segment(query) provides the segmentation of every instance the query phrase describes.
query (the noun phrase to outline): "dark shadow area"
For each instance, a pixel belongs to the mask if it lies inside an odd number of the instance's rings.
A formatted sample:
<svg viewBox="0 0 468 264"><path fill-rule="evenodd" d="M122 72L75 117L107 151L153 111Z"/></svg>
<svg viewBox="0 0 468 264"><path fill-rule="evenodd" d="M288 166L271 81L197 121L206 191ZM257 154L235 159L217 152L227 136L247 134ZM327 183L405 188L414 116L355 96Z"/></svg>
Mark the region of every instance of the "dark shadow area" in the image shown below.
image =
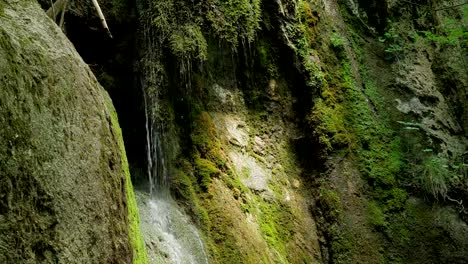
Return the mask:
<svg viewBox="0 0 468 264"><path fill-rule="evenodd" d="M136 83L137 82L134 68L136 56L136 46L135 39L137 22L133 5L125 16L116 18L109 15L107 21L113 36L112 40L101 25L97 17L83 15L68 11L65 18L65 31L68 37L84 60L90 67L100 83L104 87L111 97L118 114L119 122L122 129L124 141L133 181L135 181L146 167L146 145L145 117L142 93ZM82 17L93 17L91 20ZM134 3L127 4L134 5Z"/></svg>

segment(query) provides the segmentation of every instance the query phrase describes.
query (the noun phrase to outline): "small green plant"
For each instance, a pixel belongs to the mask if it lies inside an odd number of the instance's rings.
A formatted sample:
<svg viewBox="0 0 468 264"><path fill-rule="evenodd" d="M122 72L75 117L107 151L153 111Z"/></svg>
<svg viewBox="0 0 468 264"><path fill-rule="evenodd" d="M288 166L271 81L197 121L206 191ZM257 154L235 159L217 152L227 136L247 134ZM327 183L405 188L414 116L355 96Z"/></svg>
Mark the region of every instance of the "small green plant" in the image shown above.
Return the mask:
<svg viewBox="0 0 468 264"><path fill-rule="evenodd" d="M450 18L446 18L437 28L434 28L430 31L421 31L427 41L431 42L435 44L439 47L449 45L456 45L459 43L462 45L468 45L468 32L467 27L465 22L468 17L468 9L466 6L464 9L464 18L462 21Z"/></svg>
<svg viewBox="0 0 468 264"><path fill-rule="evenodd" d="M331 36L330 40L332 47L339 50L342 50L344 46L344 41L342 37L339 34L335 33Z"/></svg>
<svg viewBox="0 0 468 264"><path fill-rule="evenodd" d="M404 50L404 40L398 32L398 30L395 24L390 21L388 21L389 27L382 37L379 37L379 42L383 43L386 45L385 50L385 52L393 56L398 58L403 52Z"/></svg>
<svg viewBox="0 0 468 264"><path fill-rule="evenodd" d="M452 186L458 185L468 187L468 164L465 163L462 157L458 157L448 158L442 154L436 155L432 154L423 161L422 168L422 173L420 177L420 181L422 188L436 199L440 198L444 199L448 198L448 192Z"/></svg>
<svg viewBox="0 0 468 264"><path fill-rule="evenodd" d="M424 190L428 193L433 195L436 199L441 198L446 198L449 185L449 182L451 177L451 173L449 169L448 162L446 158L438 156L432 156L425 160L423 164L423 172L420 178L421 185Z"/></svg>

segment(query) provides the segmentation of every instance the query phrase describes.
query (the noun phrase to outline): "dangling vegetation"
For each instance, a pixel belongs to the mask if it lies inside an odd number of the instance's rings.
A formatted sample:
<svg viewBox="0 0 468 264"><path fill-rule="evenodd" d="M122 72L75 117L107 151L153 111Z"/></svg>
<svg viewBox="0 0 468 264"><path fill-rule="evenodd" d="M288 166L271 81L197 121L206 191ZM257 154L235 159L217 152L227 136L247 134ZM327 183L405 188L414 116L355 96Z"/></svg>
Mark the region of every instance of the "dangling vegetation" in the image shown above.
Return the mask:
<svg viewBox="0 0 468 264"><path fill-rule="evenodd" d="M253 42L259 27L261 12L260 6L261 0L237 0L221 1L217 0L193 2L182 0L164 0L162 1L149 1L148 6L147 13L152 25L156 28L158 37L161 43L167 42L170 47L172 52L177 58L206 60L207 52L207 46L206 35L211 33L232 46L234 50L238 45L240 40L242 43Z"/></svg>

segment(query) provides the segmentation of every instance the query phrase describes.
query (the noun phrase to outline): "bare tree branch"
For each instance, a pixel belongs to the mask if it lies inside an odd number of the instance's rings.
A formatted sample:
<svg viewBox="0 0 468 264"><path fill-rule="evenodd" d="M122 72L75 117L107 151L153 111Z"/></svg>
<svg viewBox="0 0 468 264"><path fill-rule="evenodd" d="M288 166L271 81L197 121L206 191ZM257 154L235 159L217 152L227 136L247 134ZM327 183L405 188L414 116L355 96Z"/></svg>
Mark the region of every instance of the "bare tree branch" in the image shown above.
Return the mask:
<svg viewBox="0 0 468 264"><path fill-rule="evenodd" d="M62 12L61 17L59 24L59 27L63 29L61 30L63 30L64 19L65 13L67 9L67 5L69 0L65 0L65 1Z"/></svg>
<svg viewBox="0 0 468 264"><path fill-rule="evenodd" d="M63 25L65 11L68 0L57 0L46 12L49 17L56 21L57 16L61 11L62 13L60 23L60 27L64 26ZM92 0L94 7L95 7L102 25L107 32L110 38L113 38L106 21L101 9L97 0Z"/></svg>
<svg viewBox="0 0 468 264"><path fill-rule="evenodd" d="M55 13L54 4L52 1L53 0L50 0L50 1L52 12L53 17L55 17Z"/></svg>
<svg viewBox="0 0 468 264"><path fill-rule="evenodd" d="M112 37L112 36L107 24L107 23L100 7L97 1L98 0L92 0L93 3L97 11L99 17L101 21L102 25L107 31L108 34L111 39Z"/></svg>
<svg viewBox="0 0 468 264"><path fill-rule="evenodd" d="M56 21L57 16L64 7L65 3L65 0L58 0L46 11L47 15L55 21Z"/></svg>

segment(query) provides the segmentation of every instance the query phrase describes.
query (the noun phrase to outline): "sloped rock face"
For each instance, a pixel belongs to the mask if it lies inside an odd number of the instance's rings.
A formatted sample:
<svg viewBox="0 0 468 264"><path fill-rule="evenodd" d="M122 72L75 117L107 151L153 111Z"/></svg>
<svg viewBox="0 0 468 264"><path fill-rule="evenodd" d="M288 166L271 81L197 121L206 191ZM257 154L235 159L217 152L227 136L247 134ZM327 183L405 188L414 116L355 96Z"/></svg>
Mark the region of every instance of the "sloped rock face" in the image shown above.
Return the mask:
<svg viewBox="0 0 468 264"><path fill-rule="evenodd" d="M110 100L86 65L62 32L46 15L36 2L30 1L1 1L0 6L0 263L132 263L132 255L129 236L127 203L131 201L126 196L126 177L122 160L126 160L118 144L120 135L113 127L111 112L106 106L106 101Z"/></svg>
<svg viewBox="0 0 468 264"><path fill-rule="evenodd" d="M466 217L466 155L466 71L462 65L466 58L466 39L448 40L456 37L446 27L460 27L461 9L443 9L444 4L435 7L428 4L417 7L407 3L388 1L382 3L382 7L387 8L389 20L382 29L371 10L376 8L373 1L337 1L341 6L340 12L333 12L335 1L326 1L331 12L321 12L320 33L331 27L326 16L332 16L335 23L342 21L348 31L340 32L342 43L330 39L336 55L345 57L340 66L348 62L350 69L341 74L354 80L349 87L354 87L356 93L343 97L344 104L331 101L330 105L338 112L324 116L338 118L331 122L325 118L321 122L332 126L323 131L331 132L335 137L350 132L356 136L357 148L348 143L351 150L344 155L332 151L327 160L323 180L317 201L316 215L319 228L326 237L325 247L328 260L334 263L461 263L467 262ZM333 65L333 59L318 48L321 61L325 61L324 69L329 75L334 73L326 68ZM339 113L348 113L349 130L338 127ZM327 100L328 91L337 96L336 90L324 88L320 100ZM317 112L326 113L327 109L316 103ZM336 141L331 143L334 150L341 149ZM440 11L425 18L423 14L430 14L435 8ZM346 99L353 104L356 108L346 106ZM431 31L431 27L436 27L443 32ZM351 43L352 50L346 48L347 42ZM430 38L431 34L439 36L435 40ZM352 129L356 124L364 129ZM344 49L346 56L339 55ZM359 113L353 117L352 111ZM344 111L338 107L344 105Z"/></svg>

